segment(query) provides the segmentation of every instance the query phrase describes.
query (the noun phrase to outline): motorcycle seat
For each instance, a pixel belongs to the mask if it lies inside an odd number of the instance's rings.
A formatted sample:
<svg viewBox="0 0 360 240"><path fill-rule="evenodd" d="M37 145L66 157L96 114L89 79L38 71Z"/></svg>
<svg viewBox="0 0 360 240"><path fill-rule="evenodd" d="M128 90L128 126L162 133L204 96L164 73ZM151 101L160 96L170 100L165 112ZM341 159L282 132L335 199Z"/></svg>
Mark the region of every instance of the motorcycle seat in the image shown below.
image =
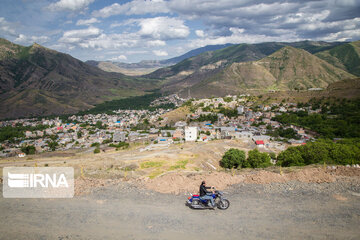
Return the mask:
<svg viewBox="0 0 360 240"><path fill-rule="evenodd" d="M193 197L199 197L199 195L193 195Z"/></svg>

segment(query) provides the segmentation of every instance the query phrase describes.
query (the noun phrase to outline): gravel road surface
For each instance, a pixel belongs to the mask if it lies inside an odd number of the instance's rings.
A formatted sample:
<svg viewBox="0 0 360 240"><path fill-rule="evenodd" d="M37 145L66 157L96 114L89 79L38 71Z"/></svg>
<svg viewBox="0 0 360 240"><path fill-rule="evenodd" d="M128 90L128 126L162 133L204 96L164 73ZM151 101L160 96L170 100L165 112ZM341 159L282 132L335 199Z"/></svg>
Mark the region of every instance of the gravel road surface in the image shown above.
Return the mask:
<svg viewBox="0 0 360 240"><path fill-rule="evenodd" d="M187 239L191 238L212 239L360 239L360 182L344 181L339 181L332 183L305 183L295 182L266 184L262 185L252 184L234 185L225 192L232 205L227 211L215 210L191 210L184 205L187 196L163 194L141 189L126 183L96 189L90 194L69 199L8 199L0 198L0 239L132 239Z"/></svg>

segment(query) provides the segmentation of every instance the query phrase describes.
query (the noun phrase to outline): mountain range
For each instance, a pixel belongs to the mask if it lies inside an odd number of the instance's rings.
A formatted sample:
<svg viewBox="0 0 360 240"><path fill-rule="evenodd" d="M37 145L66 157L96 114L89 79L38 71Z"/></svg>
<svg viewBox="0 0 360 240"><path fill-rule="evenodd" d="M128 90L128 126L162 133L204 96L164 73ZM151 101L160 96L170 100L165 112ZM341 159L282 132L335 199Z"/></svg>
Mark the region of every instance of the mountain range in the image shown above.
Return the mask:
<svg viewBox="0 0 360 240"><path fill-rule="evenodd" d="M336 52L341 53L341 46L352 45L358 45L360 41L351 43L342 43L336 42L332 43L308 41L288 43L278 43L274 42L255 44L240 44L214 51L206 52L184 60L178 64L157 70L145 76L157 79L163 79L164 83L162 90L165 92L176 92L185 97L190 95L192 97L205 97L223 95L230 93L242 93L251 90L284 90L305 89L313 87L325 87L329 83L341 80L345 78L352 78L359 75L354 71L350 71L344 67L334 66L332 62L321 55L334 49ZM359 56L355 48L349 54ZM348 59L346 57L337 60L341 63Z"/></svg>
<svg viewBox="0 0 360 240"><path fill-rule="evenodd" d="M109 61L100 61L90 60L86 61L86 63L99 68L105 71L122 73L131 76L138 76L150 73L160 68L161 68L176 64L180 62L185 59L189 58L208 51L213 51L231 46L233 44L223 44L221 45L210 45L192 50L184 54L177 57L172 58L163 60L144 60L137 63L128 63Z"/></svg>
<svg viewBox="0 0 360 240"><path fill-rule="evenodd" d="M355 78L355 76L341 69L334 66L304 50L286 46L268 56L257 61L235 62L224 68L220 71L188 87L190 91L185 88L180 89L180 94L185 96L190 92L191 96L202 97L216 96L220 95L246 93L250 91L276 90L306 90L310 88L325 88L331 83L344 79Z"/></svg>
<svg viewBox="0 0 360 240"><path fill-rule="evenodd" d="M158 62L159 66L173 62L178 62L142 76L128 76L121 73L104 71L97 67L97 62L89 62L85 63L66 54L55 51L36 44L26 47L12 43L4 39L0 39L0 118L10 118L69 113L75 113L80 110L86 110L101 102L132 96L142 95L160 88L164 94L177 93L184 97L203 97L220 96L250 92L266 92L270 90L292 90L307 89L315 87L325 88L330 84L345 79L352 79L360 76L360 41L347 43L337 42L330 43L326 42L305 41L292 43L282 43L274 42L254 44L218 45L196 49L177 58L165 60L167 63ZM141 64L151 66L157 62L143 62Z"/></svg>

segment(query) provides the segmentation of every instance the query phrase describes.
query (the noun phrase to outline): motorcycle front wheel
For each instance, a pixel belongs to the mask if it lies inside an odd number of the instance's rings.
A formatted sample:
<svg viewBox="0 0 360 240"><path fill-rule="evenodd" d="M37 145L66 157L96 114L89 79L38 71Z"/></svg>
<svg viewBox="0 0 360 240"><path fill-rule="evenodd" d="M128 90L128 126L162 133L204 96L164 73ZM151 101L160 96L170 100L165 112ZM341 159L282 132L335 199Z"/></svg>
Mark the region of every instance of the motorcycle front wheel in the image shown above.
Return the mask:
<svg viewBox="0 0 360 240"><path fill-rule="evenodd" d="M218 208L222 210L226 210L228 207L229 209L230 203L227 199L221 199L223 200L219 201L218 206Z"/></svg>

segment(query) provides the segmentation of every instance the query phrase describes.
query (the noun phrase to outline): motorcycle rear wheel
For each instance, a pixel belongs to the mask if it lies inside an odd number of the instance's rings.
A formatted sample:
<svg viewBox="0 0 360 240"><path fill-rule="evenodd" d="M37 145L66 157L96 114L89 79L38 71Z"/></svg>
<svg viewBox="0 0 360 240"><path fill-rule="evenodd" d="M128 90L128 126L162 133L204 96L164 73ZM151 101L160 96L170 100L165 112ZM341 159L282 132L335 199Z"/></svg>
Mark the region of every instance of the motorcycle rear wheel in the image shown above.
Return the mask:
<svg viewBox="0 0 360 240"><path fill-rule="evenodd" d="M200 203L200 201L198 200L193 200L191 204L193 206L201 204Z"/></svg>
<svg viewBox="0 0 360 240"><path fill-rule="evenodd" d="M218 208L222 210L227 210L225 209L229 208L230 204L229 200L225 199L224 199L220 201L219 202L217 206Z"/></svg>

